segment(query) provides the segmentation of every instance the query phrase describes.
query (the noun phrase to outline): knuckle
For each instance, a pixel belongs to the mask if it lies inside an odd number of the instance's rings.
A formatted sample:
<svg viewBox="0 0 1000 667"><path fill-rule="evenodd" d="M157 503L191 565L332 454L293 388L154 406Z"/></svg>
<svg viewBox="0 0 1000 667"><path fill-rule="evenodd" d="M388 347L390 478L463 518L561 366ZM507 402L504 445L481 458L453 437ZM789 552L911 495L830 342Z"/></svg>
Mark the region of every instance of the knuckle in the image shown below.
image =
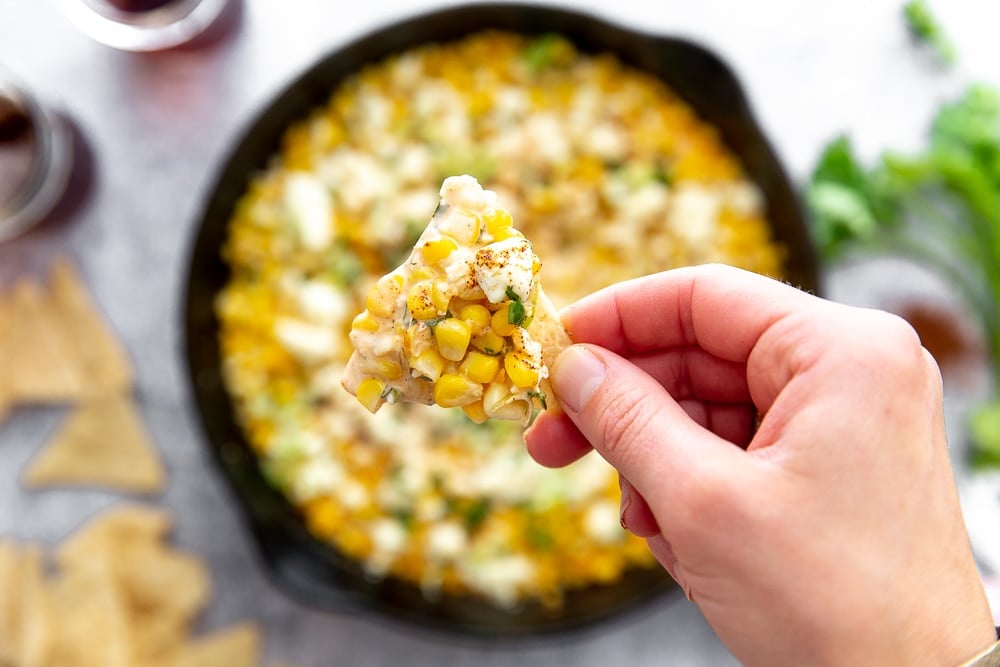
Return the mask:
<svg viewBox="0 0 1000 667"><path fill-rule="evenodd" d="M911 324L901 317L883 311L871 311L867 316L865 326L858 331L859 343L856 347L863 363L884 386L894 386L905 389L905 395L917 400L928 400L942 393L941 374L936 362L923 345L918 334Z"/></svg>
<svg viewBox="0 0 1000 667"><path fill-rule="evenodd" d="M599 435L602 446L602 454L617 466L625 462L648 444L651 438L652 423L657 413L657 407L651 395L633 387L622 387L617 391L611 392L606 396L598 423Z"/></svg>

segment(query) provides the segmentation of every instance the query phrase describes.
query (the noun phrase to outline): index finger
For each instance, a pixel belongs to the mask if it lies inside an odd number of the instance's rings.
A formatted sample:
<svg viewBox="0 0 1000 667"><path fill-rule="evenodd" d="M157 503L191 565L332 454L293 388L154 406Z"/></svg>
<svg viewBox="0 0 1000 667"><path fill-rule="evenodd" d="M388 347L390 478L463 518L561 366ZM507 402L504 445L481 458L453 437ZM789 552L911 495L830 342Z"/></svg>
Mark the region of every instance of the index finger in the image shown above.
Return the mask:
<svg viewBox="0 0 1000 667"><path fill-rule="evenodd" d="M793 312L818 306L822 300L791 286L755 273L723 265L703 265L671 270L616 284L583 298L563 311L562 320L575 343L594 343L625 357L652 351L685 346L697 346L720 358L744 364L755 344L771 325Z"/></svg>

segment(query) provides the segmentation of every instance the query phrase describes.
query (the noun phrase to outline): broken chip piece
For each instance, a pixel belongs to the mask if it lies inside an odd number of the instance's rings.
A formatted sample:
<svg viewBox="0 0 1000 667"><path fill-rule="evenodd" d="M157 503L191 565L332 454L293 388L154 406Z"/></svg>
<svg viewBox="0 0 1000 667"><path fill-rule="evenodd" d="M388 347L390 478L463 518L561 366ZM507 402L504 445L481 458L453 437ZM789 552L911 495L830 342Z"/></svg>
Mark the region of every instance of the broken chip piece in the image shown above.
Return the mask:
<svg viewBox="0 0 1000 667"><path fill-rule="evenodd" d="M478 424L492 418L529 422L535 409L547 407L547 363L570 341L537 280L541 264L530 243L513 225L512 216L497 204L496 193L482 188L475 178L466 175L449 177L442 183L440 205L404 263L377 281L367 297L365 310L353 320L350 337L354 350L342 378L343 386L374 414L383 404L401 401L460 408Z"/></svg>

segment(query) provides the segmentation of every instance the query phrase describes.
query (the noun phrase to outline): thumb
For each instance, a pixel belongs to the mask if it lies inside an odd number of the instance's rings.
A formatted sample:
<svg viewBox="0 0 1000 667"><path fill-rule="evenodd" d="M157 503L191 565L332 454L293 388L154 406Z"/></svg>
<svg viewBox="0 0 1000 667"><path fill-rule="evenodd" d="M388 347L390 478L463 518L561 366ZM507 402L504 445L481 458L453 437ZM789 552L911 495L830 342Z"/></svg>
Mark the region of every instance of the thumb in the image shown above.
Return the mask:
<svg viewBox="0 0 1000 667"><path fill-rule="evenodd" d="M594 449L624 476L653 507L671 506L678 497L672 494L731 468L744 452L695 422L658 382L631 362L601 347L577 344L564 350L553 365L551 381L555 393L567 414Z"/></svg>

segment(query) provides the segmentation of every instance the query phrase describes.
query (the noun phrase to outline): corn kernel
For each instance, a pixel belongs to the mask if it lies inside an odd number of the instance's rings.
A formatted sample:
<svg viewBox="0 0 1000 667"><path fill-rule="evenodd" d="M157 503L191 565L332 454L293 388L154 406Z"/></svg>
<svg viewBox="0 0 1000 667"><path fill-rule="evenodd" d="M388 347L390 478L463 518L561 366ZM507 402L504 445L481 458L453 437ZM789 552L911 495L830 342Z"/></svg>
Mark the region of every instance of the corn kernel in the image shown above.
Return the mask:
<svg viewBox="0 0 1000 667"><path fill-rule="evenodd" d="M487 331L482 334L474 337L471 341L472 346L485 353L491 355L498 355L504 352L505 344L504 339L493 331Z"/></svg>
<svg viewBox="0 0 1000 667"><path fill-rule="evenodd" d="M398 379L402 377L402 368L397 362L386 359L376 359L363 364L364 370L380 378L392 380Z"/></svg>
<svg viewBox="0 0 1000 667"><path fill-rule="evenodd" d="M448 226L446 231L457 240L460 244L473 244L478 240L481 232L481 223L479 218L476 214L469 211L458 211L452 216L446 218Z"/></svg>
<svg viewBox="0 0 1000 667"><path fill-rule="evenodd" d="M392 274L381 277L370 291L366 301L366 308L374 315L378 317L389 317L394 313L397 299L402 294L403 277L397 274Z"/></svg>
<svg viewBox="0 0 1000 667"><path fill-rule="evenodd" d="M491 235L495 235L502 230L505 230L513 226L513 221L512 217L508 211L504 209L499 208L494 210L492 214L485 217L485 223L486 229Z"/></svg>
<svg viewBox="0 0 1000 667"><path fill-rule="evenodd" d="M472 335L479 335L490 325L491 315L488 309L484 306L480 304L468 304L459 309L458 314L458 318L468 323L472 330Z"/></svg>
<svg viewBox="0 0 1000 667"><path fill-rule="evenodd" d="M488 417L507 420L522 421L532 408L526 401L518 399L514 400L509 389L503 383L495 382L488 386L484 392L482 402L485 412Z"/></svg>
<svg viewBox="0 0 1000 667"><path fill-rule="evenodd" d="M439 379L443 371L445 364L445 360L437 351L432 348L428 348L410 359L410 368L417 372L421 376L435 382Z"/></svg>
<svg viewBox="0 0 1000 667"><path fill-rule="evenodd" d="M433 283L431 295L432 302L440 314L446 312L449 308L452 296L447 282L443 280L438 280Z"/></svg>
<svg viewBox="0 0 1000 667"><path fill-rule="evenodd" d="M411 276L411 281L416 282L434 279L441 274L433 268L428 266L423 266L416 269Z"/></svg>
<svg viewBox="0 0 1000 667"><path fill-rule="evenodd" d="M471 326L462 320L453 317L443 320L434 327L434 335L441 355L446 359L453 361L461 361L467 351L471 338Z"/></svg>
<svg viewBox="0 0 1000 667"><path fill-rule="evenodd" d="M493 381L496 377L499 371L500 365L500 361L498 357L488 355L475 351L470 351L460 367L460 371L473 380L480 383L488 383Z"/></svg>
<svg viewBox="0 0 1000 667"><path fill-rule="evenodd" d="M454 251L458 248L456 241L448 237L442 237L428 241L420 247L420 252L425 262L430 265L434 265L438 264L448 257Z"/></svg>
<svg viewBox="0 0 1000 667"><path fill-rule="evenodd" d="M373 332L378 330L378 322L367 312L362 312L356 316L352 322L352 330L356 330Z"/></svg>
<svg viewBox="0 0 1000 667"><path fill-rule="evenodd" d="M494 242L501 241L511 238L524 238L524 235L520 231L513 227L506 227L498 230L493 234L494 238Z"/></svg>
<svg viewBox="0 0 1000 667"><path fill-rule="evenodd" d="M493 331L500 336L506 337L511 335L517 330L517 326L509 322L509 314L510 302L506 302L500 309L493 313L491 320L491 327Z"/></svg>
<svg viewBox="0 0 1000 667"><path fill-rule="evenodd" d="M456 296L466 301L473 302L480 302L486 300L486 295L482 288L475 279L471 280L463 280L458 286Z"/></svg>
<svg viewBox="0 0 1000 667"><path fill-rule="evenodd" d="M380 381L374 378L366 378L359 383L356 394L357 398L362 405L371 412L375 413L381 406L384 400L382 396L386 386Z"/></svg>
<svg viewBox="0 0 1000 667"><path fill-rule="evenodd" d="M415 319L422 320L426 320L435 318L440 314L434 303L433 296L433 282L426 280L415 284L410 289L407 298L407 306Z"/></svg>
<svg viewBox="0 0 1000 667"><path fill-rule="evenodd" d="M462 406L463 412L468 416L470 420L477 424L485 423L488 419L488 416L484 410L482 401L480 400Z"/></svg>
<svg viewBox="0 0 1000 667"><path fill-rule="evenodd" d="M522 350L516 350L505 355L504 360L504 367L508 377L518 388L533 388L538 384L540 377L539 371L535 363L530 356Z"/></svg>
<svg viewBox="0 0 1000 667"><path fill-rule="evenodd" d="M541 260L536 254L533 258L532 267L532 274L537 275L541 268Z"/></svg>
<svg viewBox="0 0 1000 667"><path fill-rule="evenodd" d="M332 537L336 534L344 519L344 511L342 507L336 504L328 498L320 498L306 505L305 510L307 523L311 532L322 537Z"/></svg>
<svg viewBox="0 0 1000 667"><path fill-rule="evenodd" d="M460 374L448 373L440 377L434 388L434 400L440 407L456 407L472 403L481 399L483 390L482 385Z"/></svg>

